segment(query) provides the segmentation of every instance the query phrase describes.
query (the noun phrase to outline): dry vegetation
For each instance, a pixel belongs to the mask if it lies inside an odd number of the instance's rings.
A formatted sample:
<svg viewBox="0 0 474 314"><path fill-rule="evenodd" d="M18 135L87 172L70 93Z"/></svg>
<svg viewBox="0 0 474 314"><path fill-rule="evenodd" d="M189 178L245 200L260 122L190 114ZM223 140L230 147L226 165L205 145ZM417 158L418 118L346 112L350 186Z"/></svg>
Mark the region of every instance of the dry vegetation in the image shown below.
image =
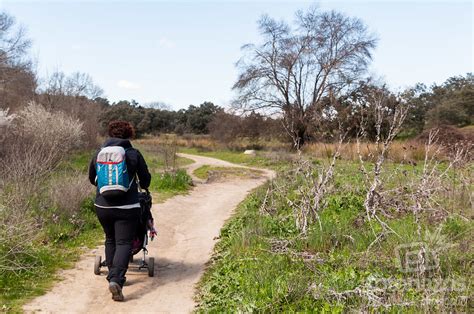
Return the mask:
<svg viewBox="0 0 474 314"><path fill-rule="evenodd" d="M229 150L237 152L252 149L270 151L289 151L291 148L291 144L280 141L275 139L267 138L254 139L250 138L236 138L223 142L217 141L209 135L186 134L181 136L174 134L162 134L157 137L144 138L144 139L135 141L138 143L146 143L158 147L162 145L170 145L174 144L179 147L194 148L204 152L206 151L225 150Z"/></svg>
<svg viewBox="0 0 474 314"><path fill-rule="evenodd" d="M242 152L247 149L257 149L260 155L272 158L282 158L288 154L292 155L292 145L288 143L273 139L268 141L263 139L255 142L248 138L242 138L224 143L216 141L207 135L194 135L192 134L180 136L173 134L163 134L157 137L152 137L136 140L138 144L145 143L158 149L164 145L170 145L175 144L179 147L192 148L202 152L207 152L223 150L228 150L236 152ZM411 164L417 164L425 159L425 137L407 140L395 140L387 152L387 160L393 162ZM359 160L359 152L365 160L373 161L377 149L375 144L369 140L358 144L354 141L348 140L339 150L339 158L345 160ZM323 159L332 157L337 150L338 143L323 142L311 142L302 147L302 152L315 158L319 158ZM441 145L438 143L433 145L440 149L438 152L438 159L447 159L452 147ZM461 144L469 149L474 142L472 140L465 140ZM472 137L473 131L463 131Z"/></svg>
<svg viewBox="0 0 474 314"><path fill-rule="evenodd" d="M84 174L70 171L58 172L58 167L72 151L83 145L82 123L60 112L54 113L48 111L43 107L34 103L30 104L12 116L3 110L1 117L2 136L1 141L0 163L7 166L1 168L0 179L0 252L0 278L2 293L6 300L16 298L26 292L21 283L31 277L45 276L42 265L52 257L46 253L49 243L79 235L83 231L89 216L82 213L84 200L91 195L92 189Z"/></svg>
<svg viewBox="0 0 474 314"><path fill-rule="evenodd" d="M363 119L355 143L344 143L345 135L341 132L339 144L309 144L293 159L292 164L273 181L265 192L260 191L243 205L235 218L223 229L214 259L200 287L201 310L205 311L229 309L237 311L264 311L270 308L282 311L318 311L329 310L337 312L356 311L464 311L470 307L472 292L470 266L472 259L472 215L473 201L472 142L463 140L447 145L440 130L432 130L427 136L411 142L395 142L408 110L401 104L392 111L386 110L380 94L375 94L368 109L374 113L373 126ZM368 142L365 131L369 126L375 130L375 141Z"/></svg>
<svg viewBox="0 0 474 314"><path fill-rule="evenodd" d="M241 206L237 214L224 228L213 261L200 286L200 299L202 311L230 309L237 311L258 311L271 308L283 311L305 311L331 309L336 312L355 311L466 311L470 306L472 291L470 265L473 256L472 245L473 172L470 152L461 146L449 152L436 143L436 133L432 133L430 139L422 149L423 158L415 164L393 163L387 159L375 166L380 157L375 149L371 156L359 156L353 161L339 160L333 156L314 159L305 154L295 160L292 167L271 183L266 191L258 191ZM361 172L360 157L366 170Z"/></svg>

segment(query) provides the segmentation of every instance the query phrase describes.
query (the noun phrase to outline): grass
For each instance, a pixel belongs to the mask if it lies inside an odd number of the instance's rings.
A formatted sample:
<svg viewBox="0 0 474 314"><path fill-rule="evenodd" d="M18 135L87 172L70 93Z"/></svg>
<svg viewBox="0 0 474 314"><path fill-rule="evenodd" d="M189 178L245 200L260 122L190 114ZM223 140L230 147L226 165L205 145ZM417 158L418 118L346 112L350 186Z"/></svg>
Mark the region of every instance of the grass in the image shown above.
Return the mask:
<svg viewBox="0 0 474 314"><path fill-rule="evenodd" d="M159 193L164 192L170 192L174 191L179 192L183 192L187 191L190 187L192 182L191 179L184 169L180 169L175 172L156 173L152 176L152 180L150 186L150 191Z"/></svg>
<svg viewBox="0 0 474 314"><path fill-rule="evenodd" d="M336 192L330 195L320 217L321 224L312 225L306 236L302 236L296 228L293 212L288 200L294 202L299 199L299 181L290 182L283 177L276 180L286 180L287 189L273 196L273 213L263 213L260 209L268 187L257 188L241 205L222 230L211 261L198 287L198 312L325 312L338 313L356 311L416 312L423 311L469 311L469 299L465 302L462 297L472 295L472 273L470 267L474 254L472 248L473 222L454 214L440 222L432 222L429 215L422 217L423 242L433 251L443 248L439 253L439 273L430 272L421 280L414 273L403 271L399 255L413 253L419 240L416 235L417 225L412 214L406 213L389 218L384 217L385 221L400 237L392 233L384 237L382 241L374 245L375 234L381 230L379 225L370 223L364 218L362 177L356 163L340 161L335 182ZM440 305L433 304L423 305L426 296L443 301ZM387 164L388 170L393 170L397 165Z"/></svg>
<svg viewBox="0 0 474 314"><path fill-rule="evenodd" d="M58 172L68 172L77 171L86 174L88 171L89 164L92 156L96 150L85 150L83 151L78 151L71 155L66 158L58 167Z"/></svg>
<svg viewBox="0 0 474 314"><path fill-rule="evenodd" d="M209 165L204 165L194 170L193 174L197 177L197 178L205 180L208 179L209 175L209 171L211 171L211 169L215 168L217 168Z"/></svg>
<svg viewBox="0 0 474 314"><path fill-rule="evenodd" d="M221 167L206 165L204 165L194 170L193 174L200 179L206 180L212 175L219 177L223 177L227 178L231 177L246 178L250 178L262 175L262 171L250 169L238 167Z"/></svg>
<svg viewBox="0 0 474 314"><path fill-rule="evenodd" d="M92 196L83 200L79 210L72 216L60 212L55 208L31 208L31 212L39 213L48 218L33 239L25 238L21 239L22 253L16 256L15 263L19 264L16 271L0 270L0 307L3 312L21 312L21 306L30 299L43 293L52 286L57 279L56 270L72 267L81 255L85 248L92 248L98 245L103 237L103 233L95 214ZM65 174L78 172L86 174L92 151L77 152L64 161L53 174L52 180L59 179ZM19 239L12 239L12 243L1 243L0 248L0 254L8 254L3 250L10 250ZM33 202L30 206L39 206Z"/></svg>
<svg viewBox="0 0 474 314"><path fill-rule="evenodd" d="M92 199L85 200L76 222L72 222L68 220L61 220L54 224L49 224L33 242L29 242L26 238L23 243L25 251L19 262L19 266L35 266L24 269L19 268L14 272L0 271L0 304L2 311L10 312L19 312L22 305L33 297L41 295L51 287L57 279L56 270L72 267L74 262L78 260L85 248L92 248L98 245L102 238L102 231L95 215Z"/></svg>
<svg viewBox="0 0 474 314"><path fill-rule="evenodd" d="M285 154L291 151L292 146L290 143L275 139L262 139L237 138L228 142L221 142L214 140L208 135L190 135L190 134L179 136L172 134L163 134L158 137L143 139L136 141L141 145L143 144L156 147L162 147L168 145L172 145L180 147L180 151L194 153L219 158L216 154L220 155L223 160L239 163L244 163L248 162L250 158L240 158L235 156L248 149L253 149L257 150L259 156L269 153ZM424 158L424 144L420 141L412 138L408 135L405 140L402 135L394 142L388 154L387 158L394 162L418 162ZM303 149L305 153L310 154L316 158L326 158L332 154L336 148L336 144L320 142L312 142L305 145ZM342 159L349 160L357 160L358 156L356 142L345 143L340 151ZM361 152L364 157L370 157L377 148L374 143L362 143L361 148ZM464 134L472 137L472 128L467 127L460 129ZM255 166L263 166L258 158L253 160Z"/></svg>
<svg viewBox="0 0 474 314"><path fill-rule="evenodd" d="M140 144L144 143L158 147L162 147L168 145L174 145L180 147L195 148L201 150L211 151L218 150L224 150L241 151L253 149L259 150L262 149L274 151L280 151L289 149L292 145L288 142L284 142L274 138L261 138L257 139L253 138L241 138L243 137L236 138L230 141L220 142L208 135L198 134L186 134L182 135L170 134L161 134L157 137L149 137L135 141Z"/></svg>

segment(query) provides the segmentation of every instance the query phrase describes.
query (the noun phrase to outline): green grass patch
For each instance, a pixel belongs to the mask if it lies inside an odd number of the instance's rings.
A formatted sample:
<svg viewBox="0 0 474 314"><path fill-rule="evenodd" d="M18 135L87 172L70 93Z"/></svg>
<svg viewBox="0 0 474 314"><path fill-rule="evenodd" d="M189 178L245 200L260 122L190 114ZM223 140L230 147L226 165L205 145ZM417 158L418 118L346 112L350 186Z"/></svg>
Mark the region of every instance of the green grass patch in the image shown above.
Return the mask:
<svg viewBox="0 0 474 314"><path fill-rule="evenodd" d="M221 167L206 165L204 165L194 170L193 174L197 177L204 180L209 178L210 175L213 174L219 177L223 177L228 178L232 177L243 178L249 178L258 177L264 174L261 171L257 170L238 167Z"/></svg>
<svg viewBox="0 0 474 314"><path fill-rule="evenodd" d="M139 145L138 147L146 160L149 170L152 176L152 178L149 189L153 194L153 203L161 203L172 197L180 194L184 194L191 188L192 180L184 169L170 170L164 168L168 165L165 159L165 155L154 147L146 145ZM176 157L176 167L182 167L194 163L192 159L181 157Z"/></svg>
<svg viewBox="0 0 474 314"><path fill-rule="evenodd" d="M54 283L58 279L56 273L60 269L66 269L72 267L87 247L89 249L98 245L103 240L103 232L96 217L92 199L86 199L74 222L69 219L62 219L53 224L47 224L38 237L32 242L27 239L23 239L22 248L22 254L16 258L17 268L13 271L0 270L0 306L3 311L21 312L21 306L33 297L44 294ZM0 248L0 255L8 254L3 250L8 250L18 243L1 243Z"/></svg>
<svg viewBox="0 0 474 314"><path fill-rule="evenodd" d="M178 168L179 167L183 167L194 163L195 161L191 159L183 157L177 157Z"/></svg>
<svg viewBox="0 0 474 314"><path fill-rule="evenodd" d="M152 180L150 186L150 191L154 192L173 191L182 192L188 190L192 183L191 179L184 169L180 169L175 172L168 172L155 174L152 176Z"/></svg>
<svg viewBox="0 0 474 314"><path fill-rule="evenodd" d="M78 171L82 173L87 173L88 169L91 159L95 152L95 150L87 150L83 151L78 151L71 155L64 161L59 165L58 169L62 171Z"/></svg>
<svg viewBox="0 0 474 314"><path fill-rule="evenodd" d="M204 180L208 178L209 174L209 172L213 167L209 165L204 165L194 170L193 174L200 179L204 179Z"/></svg>
<svg viewBox="0 0 474 314"><path fill-rule="evenodd" d="M382 230L380 224L366 219L363 205L365 196L362 186L363 178L356 163L340 162L335 182L336 191L327 197L324 208L319 214L319 222L312 224L306 235L300 234L296 227L294 208L301 199L300 188L305 179L280 177L279 185L286 183L287 189L279 189L272 199L271 213L261 212L261 206L266 194L267 186L259 188L240 204L236 212L221 231L220 240L216 245L212 259L198 286L198 312L326 312L337 313L357 311L417 312L422 311L466 311L470 307L461 296L472 295L472 273L470 269L474 255L472 250L473 226L472 220L453 215L444 221L433 223L428 215L421 217L422 242L432 250L439 250L439 272L430 271L420 282L416 273L403 271L403 254L416 252L418 241L416 220L411 213L400 213L391 217L380 216L395 233L388 233L376 242L377 236ZM426 294L443 301L442 305L433 304L421 306ZM402 174L401 178L392 178L391 187L412 174ZM419 171L418 167L400 170ZM439 285L450 291L436 290ZM451 285L458 285L456 290L449 290ZM431 296L427 289L435 289ZM381 303L374 302L373 298L379 299ZM398 165L387 165L389 169Z"/></svg>

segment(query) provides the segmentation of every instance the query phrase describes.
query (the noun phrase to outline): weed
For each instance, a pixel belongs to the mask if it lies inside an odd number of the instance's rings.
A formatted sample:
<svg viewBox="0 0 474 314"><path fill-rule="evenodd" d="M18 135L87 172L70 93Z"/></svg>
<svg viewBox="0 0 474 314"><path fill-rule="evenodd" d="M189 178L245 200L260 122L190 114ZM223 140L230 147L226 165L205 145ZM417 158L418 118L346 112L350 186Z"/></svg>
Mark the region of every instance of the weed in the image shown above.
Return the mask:
<svg viewBox="0 0 474 314"><path fill-rule="evenodd" d="M160 174L155 174L152 178L150 189L152 191L157 191L157 192L174 190L172 191L186 191L192 183L191 178L187 174L185 170L179 169L175 173L167 172Z"/></svg>

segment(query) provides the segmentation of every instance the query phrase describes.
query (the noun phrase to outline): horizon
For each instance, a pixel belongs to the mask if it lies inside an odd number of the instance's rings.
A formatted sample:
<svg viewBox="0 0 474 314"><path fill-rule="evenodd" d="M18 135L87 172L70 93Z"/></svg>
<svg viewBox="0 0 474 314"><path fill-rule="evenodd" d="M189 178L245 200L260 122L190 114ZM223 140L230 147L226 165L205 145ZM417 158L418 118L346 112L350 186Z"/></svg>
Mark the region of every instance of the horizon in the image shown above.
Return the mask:
<svg viewBox="0 0 474 314"><path fill-rule="evenodd" d="M242 55L240 48L244 44L260 41L256 22L262 14L291 22L296 10L304 9L317 2L310 1L278 2L261 1L256 3L246 1L217 3L213 2L140 2L136 3L101 1L44 2L2 1L0 8L13 16L19 25L24 26L32 43L30 54L38 64L38 75L43 78L57 70L67 73L80 72L89 74L97 85L104 89L104 96L111 102L122 100L135 100L141 105L151 102L164 102L176 110L209 101L216 105L226 107L235 95L230 89L237 78L235 63ZM347 15L360 18L379 39L368 74L381 78L395 91L420 83L427 85L440 84L450 77L473 72L473 6L471 2L399 2L375 1L367 2L355 1L333 2L323 1L318 3L321 9L341 11Z"/></svg>

